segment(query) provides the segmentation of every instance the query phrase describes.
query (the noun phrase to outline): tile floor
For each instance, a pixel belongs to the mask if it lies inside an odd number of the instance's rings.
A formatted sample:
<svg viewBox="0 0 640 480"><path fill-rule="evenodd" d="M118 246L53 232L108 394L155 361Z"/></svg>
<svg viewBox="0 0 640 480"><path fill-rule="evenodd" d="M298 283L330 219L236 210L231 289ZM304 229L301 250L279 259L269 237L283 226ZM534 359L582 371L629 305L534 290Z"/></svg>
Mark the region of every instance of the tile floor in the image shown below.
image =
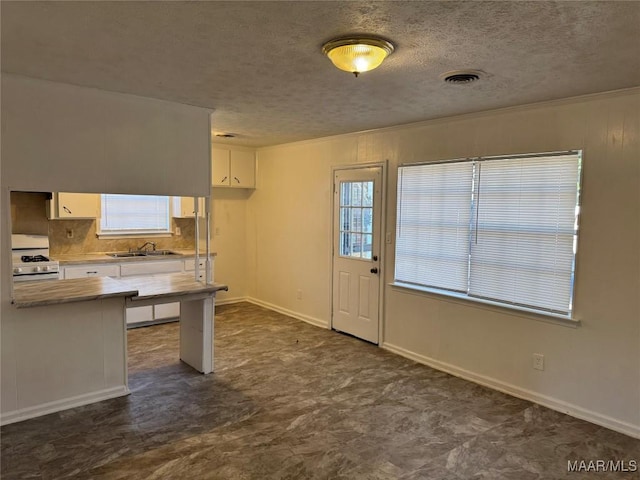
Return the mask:
<svg viewBox="0 0 640 480"><path fill-rule="evenodd" d="M216 372L209 376L200 375L178 361L178 324L168 324L129 331L129 366L131 395L69 410L1 428L1 479L372 479L424 479L445 480L478 479L639 479L639 472L567 472L567 461L611 460L640 461L640 441L439 372L348 336L318 328L247 303L218 307L216 319Z"/></svg>

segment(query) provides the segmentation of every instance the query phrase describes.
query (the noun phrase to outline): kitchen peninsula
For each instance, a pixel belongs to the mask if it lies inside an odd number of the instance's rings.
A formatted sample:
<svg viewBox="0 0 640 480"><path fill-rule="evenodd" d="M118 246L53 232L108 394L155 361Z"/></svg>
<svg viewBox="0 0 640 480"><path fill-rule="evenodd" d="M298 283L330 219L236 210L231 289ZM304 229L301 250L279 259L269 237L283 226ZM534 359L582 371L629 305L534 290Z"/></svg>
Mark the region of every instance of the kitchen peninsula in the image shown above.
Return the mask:
<svg viewBox="0 0 640 480"><path fill-rule="evenodd" d="M209 284L195 279L192 273L181 272L168 274L136 276L124 278L103 277L14 283L13 295L14 318L11 324L17 343L13 345L18 375L14 383L22 404L19 410L3 413L2 423L6 424L73 407L128 394L125 307L180 301L180 359L202 373L213 372L213 349L214 303L216 292L228 289L224 284Z"/></svg>

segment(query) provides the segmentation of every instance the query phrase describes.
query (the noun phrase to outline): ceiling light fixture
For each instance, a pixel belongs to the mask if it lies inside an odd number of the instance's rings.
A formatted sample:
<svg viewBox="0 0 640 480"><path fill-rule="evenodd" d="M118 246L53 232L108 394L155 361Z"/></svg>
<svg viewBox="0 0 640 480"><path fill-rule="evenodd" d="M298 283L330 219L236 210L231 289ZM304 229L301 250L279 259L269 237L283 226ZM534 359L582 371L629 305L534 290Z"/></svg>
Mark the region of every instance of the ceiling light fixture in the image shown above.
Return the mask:
<svg viewBox="0 0 640 480"><path fill-rule="evenodd" d="M346 37L332 40L324 44L322 48L323 53L329 58L336 67L344 71L351 72L357 77L360 73L372 70L378 67L384 60L388 56L394 51L394 45L388 41L379 38L369 37Z"/></svg>

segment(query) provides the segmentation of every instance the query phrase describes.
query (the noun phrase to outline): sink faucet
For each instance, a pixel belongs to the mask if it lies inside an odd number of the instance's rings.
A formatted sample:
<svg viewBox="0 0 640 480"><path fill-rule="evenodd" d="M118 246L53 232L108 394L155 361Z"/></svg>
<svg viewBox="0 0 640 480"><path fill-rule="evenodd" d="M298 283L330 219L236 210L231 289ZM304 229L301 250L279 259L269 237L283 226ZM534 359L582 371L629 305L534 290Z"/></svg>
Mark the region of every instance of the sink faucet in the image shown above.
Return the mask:
<svg viewBox="0 0 640 480"><path fill-rule="evenodd" d="M152 250L155 251L156 249L156 244L155 242L147 241L142 246L138 247L137 251L138 250L142 250L149 245L153 246L152 247Z"/></svg>

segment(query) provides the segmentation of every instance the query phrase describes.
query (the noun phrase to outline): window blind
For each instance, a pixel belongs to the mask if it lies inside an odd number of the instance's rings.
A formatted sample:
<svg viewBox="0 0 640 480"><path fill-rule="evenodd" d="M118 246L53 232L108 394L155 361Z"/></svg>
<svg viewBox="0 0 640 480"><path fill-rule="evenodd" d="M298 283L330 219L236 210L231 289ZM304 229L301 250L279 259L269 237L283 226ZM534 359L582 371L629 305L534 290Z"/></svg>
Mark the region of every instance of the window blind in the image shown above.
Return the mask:
<svg viewBox="0 0 640 480"><path fill-rule="evenodd" d="M164 196L134 195L103 194L101 200L101 219L100 224L102 232L122 233L167 232L170 228L169 220L170 216L169 205L169 197Z"/></svg>
<svg viewBox="0 0 640 480"><path fill-rule="evenodd" d="M578 177L578 158L576 154L548 157L498 159L478 163L478 176L471 247L469 295L567 314L571 311L575 239L577 234L575 226Z"/></svg>
<svg viewBox="0 0 640 480"><path fill-rule="evenodd" d="M564 152L556 154L477 159L444 163L401 166L398 171L398 189L395 282L453 292L470 297L571 316L575 257L577 241L578 188L581 164L580 152Z"/></svg>
<svg viewBox="0 0 640 480"><path fill-rule="evenodd" d="M473 163L460 163L408 166L399 168L398 179L397 228L396 237L396 263L395 276L398 281L414 284L463 292L467 292L470 219L470 203L473 175Z"/></svg>

